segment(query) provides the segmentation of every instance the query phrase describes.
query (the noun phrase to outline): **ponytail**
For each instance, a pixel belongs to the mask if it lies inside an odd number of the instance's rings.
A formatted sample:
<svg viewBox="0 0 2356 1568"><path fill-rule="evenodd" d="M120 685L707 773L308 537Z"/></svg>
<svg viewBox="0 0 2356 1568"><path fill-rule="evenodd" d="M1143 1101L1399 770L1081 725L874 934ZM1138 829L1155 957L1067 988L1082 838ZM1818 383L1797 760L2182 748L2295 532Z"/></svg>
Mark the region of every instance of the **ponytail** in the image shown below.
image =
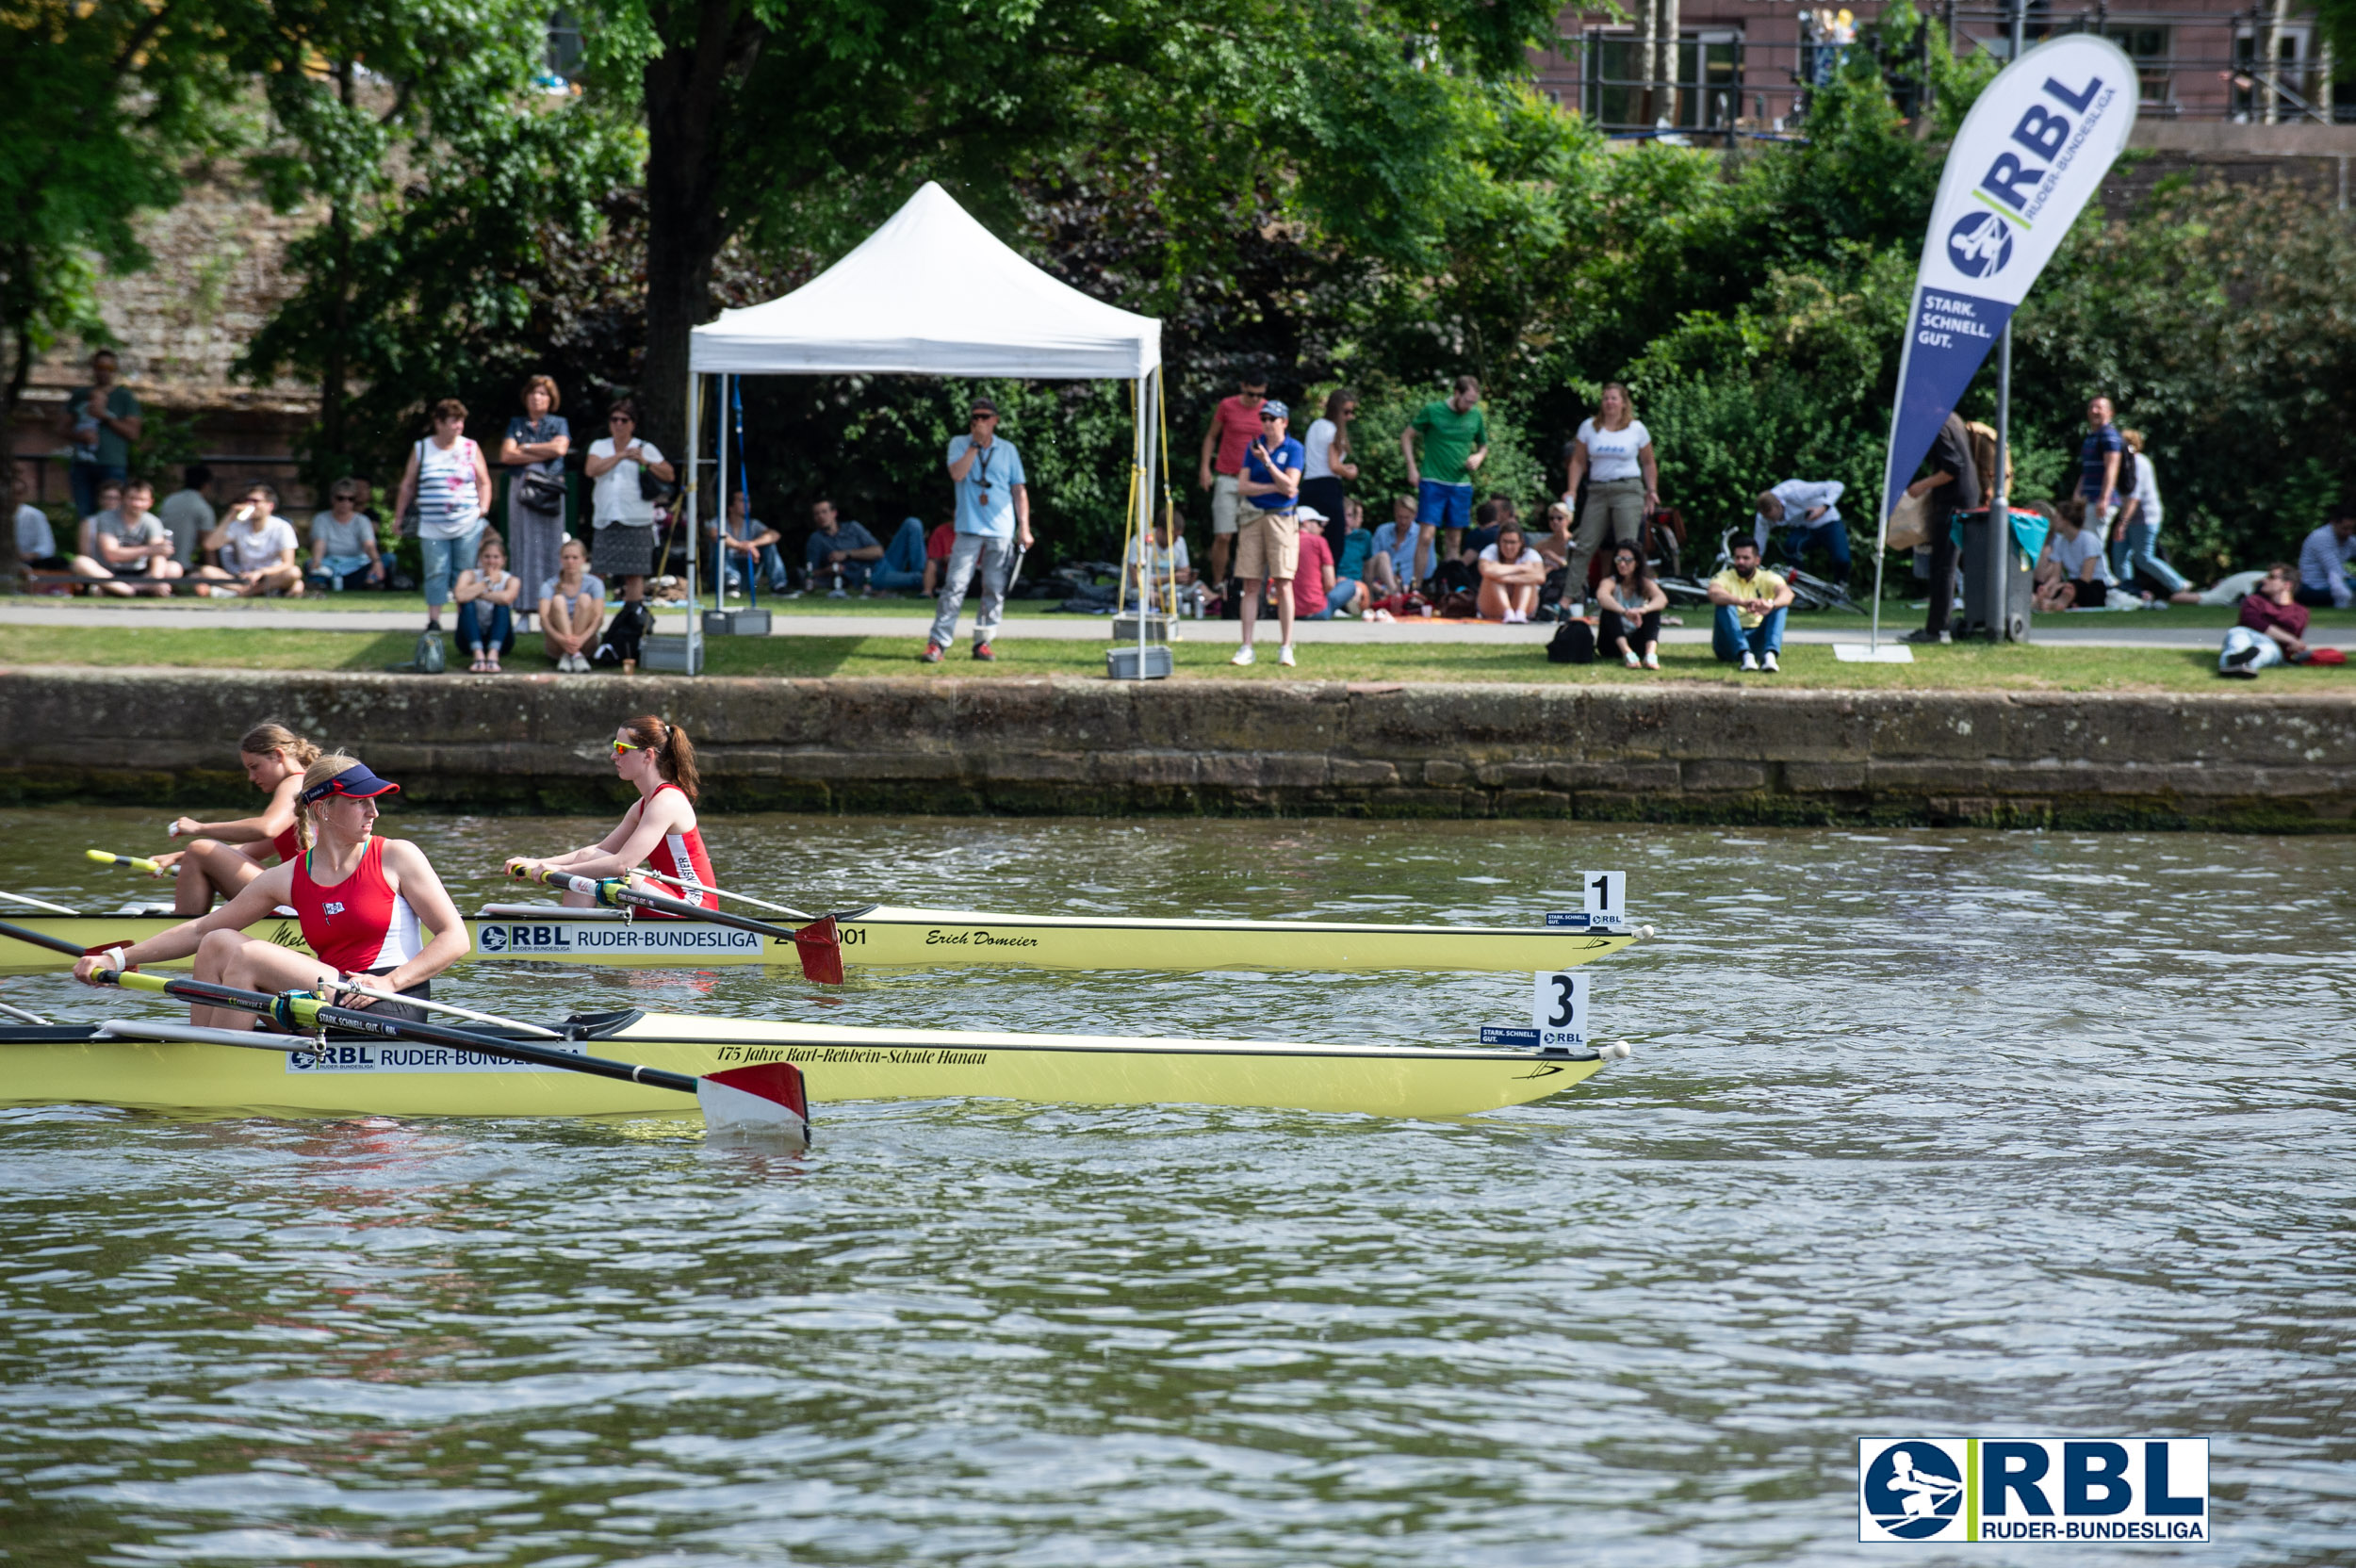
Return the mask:
<svg viewBox="0 0 2356 1568"><path fill-rule="evenodd" d="M305 803L299 798L314 788L360 764L358 759L343 754L319 754L316 747L311 747L314 756L304 772L296 808L296 830L301 852L306 856L318 841L316 816L319 803Z"/></svg>
<svg viewBox="0 0 2356 1568"><path fill-rule="evenodd" d="M237 748L241 755L262 757L276 753L288 754L297 766L306 767L319 760L322 754L319 746L283 726L273 722L265 722L253 727L240 739Z"/></svg>
<svg viewBox="0 0 2356 1568"><path fill-rule="evenodd" d="M692 803L699 797L699 776L691 741L684 730L653 715L643 715L626 721L621 727L633 743L652 753L660 775L667 781L676 784Z"/></svg>

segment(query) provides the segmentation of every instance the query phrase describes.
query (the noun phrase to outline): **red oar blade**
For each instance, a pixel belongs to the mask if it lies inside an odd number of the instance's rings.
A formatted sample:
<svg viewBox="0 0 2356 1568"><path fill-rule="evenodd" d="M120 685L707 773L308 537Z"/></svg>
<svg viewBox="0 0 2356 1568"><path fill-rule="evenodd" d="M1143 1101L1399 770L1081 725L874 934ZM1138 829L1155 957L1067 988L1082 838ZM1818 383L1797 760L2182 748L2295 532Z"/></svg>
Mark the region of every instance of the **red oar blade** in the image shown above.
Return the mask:
<svg viewBox="0 0 2356 1568"><path fill-rule="evenodd" d="M751 1133L790 1141L800 1148L809 1142L808 1104L802 1073L794 1064L779 1062L731 1068L697 1078L696 1096L712 1131Z"/></svg>
<svg viewBox="0 0 2356 1568"><path fill-rule="evenodd" d="M815 984L843 985L845 979L837 922L834 916L829 915L795 931L794 941L805 977Z"/></svg>

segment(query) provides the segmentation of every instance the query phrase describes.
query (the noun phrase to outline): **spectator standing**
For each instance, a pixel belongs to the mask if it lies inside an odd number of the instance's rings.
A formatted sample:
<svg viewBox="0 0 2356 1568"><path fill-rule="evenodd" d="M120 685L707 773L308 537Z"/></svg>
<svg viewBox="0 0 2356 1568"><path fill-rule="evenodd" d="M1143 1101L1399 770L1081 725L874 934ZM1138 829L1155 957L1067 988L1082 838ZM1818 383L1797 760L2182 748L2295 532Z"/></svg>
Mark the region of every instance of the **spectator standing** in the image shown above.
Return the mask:
<svg viewBox="0 0 2356 1568"><path fill-rule="evenodd" d="M555 381L548 375L534 375L526 381L522 393L523 415L510 417L499 449L499 462L508 473L507 536L516 578L533 583L556 573L562 545L567 534L565 518L564 466L570 445L569 422L560 414L561 395Z"/></svg>
<svg viewBox="0 0 2356 1568"><path fill-rule="evenodd" d="M1666 594L1649 575L1637 546L1623 544L1614 546L1612 567L1600 583L1597 642L1605 651L1618 650L1628 668L1659 669L1658 645L1662 616L1667 605Z"/></svg>
<svg viewBox="0 0 2356 1568"><path fill-rule="evenodd" d="M1978 509L1984 502L1970 433L1960 414L1951 411L1935 438L1925 461L1929 471L1907 486L1906 493L1909 498L1927 497L1924 509L1931 545L1929 600L1925 627L1906 636L1910 643L1939 645L1952 644L1951 625L1959 552L1954 521L1958 514Z"/></svg>
<svg viewBox="0 0 2356 1568"><path fill-rule="evenodd" d="M1784 526L1783 553L1794 565L1804 563L1804 551L1811 545L1820 546L1830 555L1835 580L1845 583L1851 572L1852 560L1845 525L1836 506L1846 488L1841 482L1790 479L1759 495L1754 532L1763 553L1770 527Z"/></svg>
<svg viewBox="0 0 2356 1568"><path fill-rule="evenodd" d="M2132 588L2141 577L2158 583L2173 604L2198 604L2201 596L2185 579L2157 554L2157 536L2164 515L2153 463L2145 450L2145 438L2140 432L2129 430L2121 433L2133 468L2132 482L2122 501L2119 522L2123 543L2114 561L2114 574Z"/></svg>
<svg viewBox="0 0 2356 1568"><path fill-rule="evenodd" d="M1777 673L1782 630L1793 596L1786 580L1759 564L1759 550L1754 540L1737 539L1731 547L1732 564L1708 582L1708 597L1715 608L1712 636L1713 650L1720 662L1738 662L1740 671Z"/></svg>
<svg viewBox="0 0 2356 1568"><path fill-rule="evenodd" d="M1303 440L1304 463L1300 499L1303 505L1316 508L1322 516L1337 522L1345 517L1348 499L1344 482L1358 478L1359 468L1350 458L1350 426L1359 407L1357 396L1347 387L1334 389L1326 399L1322 415L1311 424Z"/></svg>
<svg viewBox="0 0 2356 1568"><path fill-rule="evenodd" d="M432 433L413 446L398 493L394 515L405 517L413 500L417 506L429 630L437 630L456 576L470 566L487 526L485 519L492 495L492 482L483 450L464 433L467 409L455 398L444 398L431 409Z"/></svg>
<svg viewBox="0 0 2356 1568"><path fill-rule="evenodd" d="M749 515L749 497L740 489L728 497L725 524L708 524L706 529L708 548L706 569L717 585L732 589L758 577L765 580L772 592L782 594L788 589L787 569L778 547L779 532Z"/></svg>
<svg viewBox="0 0 2356 1568"><path fill-rule="evenodd" d="M2347 608L2353 597L2347 564L2356 554L2356 498L2350 498L2329 522L2312 531L2303 543L2298 566L2297 602L2303 606Z"/></svg>
<svg viewBox="0 0 2356 1568"><path fill-rule="evenodd" d="M1530 546L1521 525L1509 515L1498 526L1495 540L1483 546L1474 564L1480 575L1478 597L1480 617L1512 625L1529 623L1535 610L1547 569L1544 558Z"/></svg>
<svg viewBox="0 0 2356 1568"><path fill-rule="evenodd" d="M1239 392L1218 402L1202 442L1199 465L1199 483L1211 497L1212 528L1211 581L1224 591L1235 540L1245 511L1239 487L1245 453L1260 433L1260 409L1266 399L1268 379L1264 373L1247 372L1239 378Z"/></svg>
<svg viewBox="0 0 2356 1568"><path fill-rule="evenodd" d="M383 587L387 574L380 553L375 520L358 510L359 487L357 481L348 477L337 481L330 489L330 509L316 513L310 524L311 558L306 579L323 591L359 591Z"/></svg>
<svg viewBox="0 0 2356 1568"><path fill-rule="evenodd" d="M220 564L201 567L196 593L215 596L255 596L267 594L302 595L303 576L295 560L299 543L290 525L274 514L279 494L269 484L251 485L240 504L202 542L206 551L217 553Z"/></svg>
<svg viewBox="0 0 2356 1568"><path fill-rule="evenodd" d="M1254 639L1263 583L1276 596L1280 625L1280 664L1292 667L1297 662L1291 639L1297 601L1290 588L1300 566L1298 496L1305 455L1301 443L1287 434L1288 408L1282 400L1268 400L1262 404L1259 433L1247 450L1239 487L1249 513L1237 531L1236 571L1244 588L1240 605L1241 644L1231 663L1248 666L1255 662Z"/></svg>
<svg viewBox="0 0 2356 1568"><path fill-rule="evenodd" d="M2080 497L2054 508L2055 526L2050 530L2036 569L2035 608L2048 612L2103 608L2116 582L2112 579L2102 534L2086 524L2087 506Z"/></svg>
<svg viewBox="0 0 2356 1568"><path fill-rule="evenodd" d="M920 589L925 580L926 538L920 519L906 516L869 576L872 589L878 594L897 595Z"/></svg>
<svg viewBox="0 0 2356 1568"><path fill-rule="evenodd" d="M2305 662L2315 655L2302 640L2310 622L2308 608L2298 600L2299 574L2289 564L2279 563L2270 567L2257 591L2243 598L2236 626L2226 632L2217 667L2221 676L2253 679L2260 669L2285 662Z"/></svg>
<svg viewBox="0 0 2356 1568"><path fill-rule="evenodd" d="M156 510L174 542L174 559L187 570L203 564L201 541L217 524L217 515L205 494L213 477L208 467L200 464L184 467L182 488L164 498Z"/></svg>
<svg viewBox="0 0 2356 1568"><path fill-rule="evenodd" d="M71 561L58 553L51 523L46 514L30 502L36 487L27 464L16 464L11 480L15 546L20 568L47 571L65 571L71 569Z"/></svg>
<svg viewBox="0 0 2356 1568"><path fill-rule="evenodd" d="M1586 495L1568 564L1565 601L1585 599L1589 563L1606 540L1643 546L1645 516L1660 505L1657 460L1648 429L1635 417L1626 385L1615 382L1602 388L1597 413L1579 425L1570 447L1564 500L1576 507L1582 479L1586 484Z"/></svg>
<svg viewBox="0 0 2356 1568"><path fill-rule="evenodd" d="M813 530L805 542L806 581L813 591L822 580L830 581L827 597L849 597L847 584L854 584L865 591L875 565L885 554L883 546L859 522L840 520L833 501L822 498L812 504Z"/></svg>
<svg viewBox="0 0 2356 1568"><path fill-rule="evenodd" d="M1448 399L1425 403L1399 435L1409 482L1417 492L1418 560L1431 548L1436 530L1446 530L1446 557L1455 560L1461 552L1463 532L1469 525L1472 507L1473 478L1486 459L1488 435L1478 379L1467 375L1458 377ZM1418 462L1417 436L1422 436L1422 458Z"/></svg>
<svg viewBox="0 0 2356 1568"><path fill-rule="evenodd" d="M2086 417L2089 433L2082 444L2079 495L2085 502L2085 526L2101 543L2107 540L2117 510L2126 446L2115 421L2114 406L2109 397L2098 395L2089 402Z"/></svg>
<svg viewBox="0 0 2356 1568"><path fill-rule="evenodd" d="M90 357L90 382L71 389L59 425L70 445L69 486L78 515L89 516L102 510L97 500L97 487L106 480L120 482L127 478L131 446L142 437L143 420L138 399L119 380L119 360L111 351L100 349Z"/></svg>
<svg viewBox="0 0 2356 1568"><path fill-rule="evenodd" d="M938 663L953 642L967 588L978 570L982 596L974 627L973 658L984 662L995 660L994 645L1016 547L1027 550L1033 542L1026 475L1015 444L997 435L998 414L992 401L977 398L969 406L969 431L949 441L945 462L957 499L956 534L923 662Z"/></svg>
<svg viewBox="0 0 2356 1568"><path fill-rule="evenodd" d="M123 482L118 491L118 506L100 513L90 520L90 552L74 563L78 574L112 580L100 584L105 592L122 596L139 595L170 596L170 581L182 576L182 568L172 557L172 541L160 519L149 510L154 489L148 481L136 479Z"/></svg>
<svg viewBox="0 0 2356 1568"><path fill-rule="evenodd" d="M605 583L588 571L589 548L579 539L568 538L560 548L558 572L538 586L537 608L545 649L559 671L568 673L590 673L591 667L585 652L600 630L606 598Z"/></svg>
<svg viewBox="0 0 2356 1568"><path fill-rule="evenodd" d="M637 436L638 411L633 401L624 399L612 405L607 419L608 434L593 441L584 463L584 474L593 481L593 516L595 546L590 564L602 581L619 580L623 600L633 604L643 602L645 580L653 568L655 506L645 493L643 479L647 473L666 484L675 479L675 469L653 444Z"/></svg>
<svg viewBox="0 0 2356 1568"><path fill-rule="evenodd" d="M480 544L474 564L460 576L453 590L458 602L457 635L462 649L471 654L473 673L500 673L500 657L513 649L515 638L513 616L521 593L521 579L506 568L506 550L497 532L492 532Z"/></svg>

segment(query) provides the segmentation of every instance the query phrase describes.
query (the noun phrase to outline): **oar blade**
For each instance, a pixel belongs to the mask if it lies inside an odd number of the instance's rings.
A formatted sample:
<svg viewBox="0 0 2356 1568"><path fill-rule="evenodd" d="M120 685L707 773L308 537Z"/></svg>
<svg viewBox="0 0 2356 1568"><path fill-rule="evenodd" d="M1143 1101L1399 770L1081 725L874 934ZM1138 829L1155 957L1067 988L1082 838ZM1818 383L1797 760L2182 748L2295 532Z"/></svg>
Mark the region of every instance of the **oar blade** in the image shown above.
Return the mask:
<svg viewBox="0 0 2356 1568"><path fill-rule="evenodd" d="M696 1095L710 1129L715 1132L755 1135L804 1147L809 1143L810 1126L806 1090L800 1069L789 1063L776 1062L730 1068L696 1079Z"/></svg>
<svg viewBox="0 0 2356 1568"><path fill-rule="evenodd" d="M794 940L805 978L814 983L828 985L843 985L845 981L838 924L835 916L829 915L794 932Z"/></svg>

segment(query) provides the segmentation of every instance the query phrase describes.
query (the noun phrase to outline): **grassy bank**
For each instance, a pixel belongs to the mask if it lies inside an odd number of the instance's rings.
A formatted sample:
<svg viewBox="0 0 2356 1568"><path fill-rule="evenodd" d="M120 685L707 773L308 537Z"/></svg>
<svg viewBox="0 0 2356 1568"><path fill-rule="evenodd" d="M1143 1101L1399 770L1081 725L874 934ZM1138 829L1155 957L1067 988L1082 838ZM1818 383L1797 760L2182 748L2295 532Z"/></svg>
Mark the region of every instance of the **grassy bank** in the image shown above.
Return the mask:
<svg viewBox="0 0 2356 1568"><path fill-rule="evenodd" d="M1297 669L1282 669L1269 650L1249 670L1228 664L1229 645L1181 642L1174 647L1177 679L1522 682L1613 684L1714 681L1818 689L1897 690L1919 689L2120 692L2211 691L2239 688L2217 678L2210 649L2132 649L2010 645L1921 649L1909 665L1841 664L1819 644L1787 647L1781 675L1738 677L1701 645L1666 645L1660 673L1630 671L1618 664L1558 665L1546 662L1541 635L1525 645L1306 645ZM0 626L0 663L98 666L381 671L411 658L415 634L261 629L147 629ZM736 676L940 678L1104 678L1105 643L1036 639L1001 641L997 663L975 662L960 648L937 667L918 663L912 638L715 638L707 643L709 674ZM2356 666L2268 670L2260 679L2269 690L2356 694ZM526 639L509 659L507 679L548 671L534 639Z"/></svg>

